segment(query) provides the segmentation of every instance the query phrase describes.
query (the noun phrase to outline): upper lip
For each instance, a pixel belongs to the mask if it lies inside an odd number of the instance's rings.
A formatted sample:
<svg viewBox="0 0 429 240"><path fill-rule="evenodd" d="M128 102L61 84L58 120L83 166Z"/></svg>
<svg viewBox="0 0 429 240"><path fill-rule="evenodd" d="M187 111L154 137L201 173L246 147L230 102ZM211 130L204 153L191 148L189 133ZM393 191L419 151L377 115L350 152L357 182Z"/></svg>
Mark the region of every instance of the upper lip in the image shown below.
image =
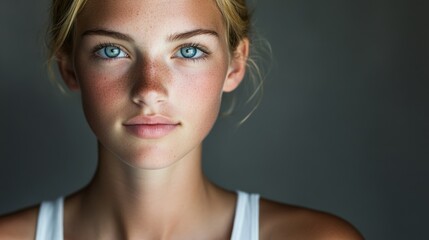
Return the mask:
<svg viewBox="0 0 429 240"><path fill-rule="evenodd" d="M159 124L166 125L175 125L179 124L178 122L174 121L167 117L159 115L155 116L149 116L140 115L133 117L128 120L123 124L126 125L155 125Z"/></svg>

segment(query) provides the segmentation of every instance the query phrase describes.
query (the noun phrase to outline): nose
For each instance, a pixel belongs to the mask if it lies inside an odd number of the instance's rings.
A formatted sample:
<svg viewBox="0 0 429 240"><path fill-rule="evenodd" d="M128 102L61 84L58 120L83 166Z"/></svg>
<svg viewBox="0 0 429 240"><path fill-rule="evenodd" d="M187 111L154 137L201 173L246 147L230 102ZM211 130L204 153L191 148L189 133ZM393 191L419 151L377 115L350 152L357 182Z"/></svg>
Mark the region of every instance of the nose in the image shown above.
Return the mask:
<svg viewBox="0 0 429 240"><path fill-rule="evenodd" d="M151 107L164 102L167 98L168 94L166 86L169 76L168 72L168 68L159 62L147 60L142 60L134 66L133 72L134 72L132 79L133 79L132 93L131 94L133 102L141 106L147 106Z"/></svg>

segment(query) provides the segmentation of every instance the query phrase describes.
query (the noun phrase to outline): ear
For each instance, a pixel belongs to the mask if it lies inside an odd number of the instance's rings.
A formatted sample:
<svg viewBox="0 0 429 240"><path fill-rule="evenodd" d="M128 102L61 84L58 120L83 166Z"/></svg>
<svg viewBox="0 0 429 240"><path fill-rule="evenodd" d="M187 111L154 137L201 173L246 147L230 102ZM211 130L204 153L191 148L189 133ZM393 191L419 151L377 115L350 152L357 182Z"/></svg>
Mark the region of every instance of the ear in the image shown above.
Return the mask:
<svg viewBox="0 0 429 240"><path fill-rule="evenodd" d="M68 54L62 51L57 54L57 62L59 70L60 73L64 82L70 90L75 91L79 90L80 88L79 83L76 77L76 75L74 69L74 65L72 59L72 57Z"/></svg>
<svg viewBox="0 0 429 240"><path fill-rule="evenodd" d="M249 40L246 38L241 40L239 44L233 54L228 71L226 79L224 83L223 90L225 92L230 92L236 89L239 85L243 79L246 71L247 61L249 53Z"/></svg>

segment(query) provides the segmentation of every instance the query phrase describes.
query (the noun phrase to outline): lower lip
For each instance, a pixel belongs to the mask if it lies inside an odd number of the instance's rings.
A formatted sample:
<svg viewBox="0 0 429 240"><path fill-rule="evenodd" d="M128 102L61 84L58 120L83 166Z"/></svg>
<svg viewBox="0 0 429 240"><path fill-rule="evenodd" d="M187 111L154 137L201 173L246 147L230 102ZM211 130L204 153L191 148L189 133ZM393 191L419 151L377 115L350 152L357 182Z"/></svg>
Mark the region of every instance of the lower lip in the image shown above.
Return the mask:
<svg viewBox="0 0 429 240"><path fill-rule="evenodd" d="M126 129L133 134L140 138L150 139L154 139L163 137L167 135L175 129L178 125L176 124L140 124L136 125L125 125Z"/></svg>

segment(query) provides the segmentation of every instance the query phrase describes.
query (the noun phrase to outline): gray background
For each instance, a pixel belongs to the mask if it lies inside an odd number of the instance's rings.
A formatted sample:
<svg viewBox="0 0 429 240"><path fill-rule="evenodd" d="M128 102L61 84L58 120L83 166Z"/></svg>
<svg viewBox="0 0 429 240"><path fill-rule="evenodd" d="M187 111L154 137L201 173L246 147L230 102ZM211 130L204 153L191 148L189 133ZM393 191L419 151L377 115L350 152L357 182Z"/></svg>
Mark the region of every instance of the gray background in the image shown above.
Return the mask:
<svg viewBox="0 0 429 240"><path fill-rule="evenodd" d="M219 122L206 142L204 166L210 178L227 188L258 192L268 198L331 212L349 220L369 239L429 239L427 228L429 212L429 93L429 57L429 0L403 0L306 0L261 0L256 3L254 19L259 33L271 43L273 51L273 63L266 82L263 101L253 116L238 129L233 124L239 117L233 116ZM85 122L77 95L71 94L64 96L48 79L44 63L43 41L47 19L48 1L2 0L0 10L0 110L0 213L6 213L54 197L75 191L90 179L96 165L95 140Z"/></svg>

